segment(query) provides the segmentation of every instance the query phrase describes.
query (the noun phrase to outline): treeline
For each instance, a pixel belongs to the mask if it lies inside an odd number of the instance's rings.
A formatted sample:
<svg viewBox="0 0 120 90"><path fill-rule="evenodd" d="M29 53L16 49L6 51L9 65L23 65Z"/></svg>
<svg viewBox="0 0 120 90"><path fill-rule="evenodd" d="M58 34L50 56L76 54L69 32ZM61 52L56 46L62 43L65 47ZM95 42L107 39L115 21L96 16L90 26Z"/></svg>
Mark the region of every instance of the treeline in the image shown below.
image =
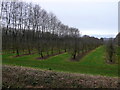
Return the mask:
<svg viewBox="0 0 120 90"><path fill-rule="evenodd" d="M15 52L18 57L21 53L27 53L31 54L35 51L37 51L43 59L44 55L43 53L46 53L48 56L54 53L54 51L61 52L63 51L71 53L72 58L74 58L74 59L80 54L84 53L97 47L102 44L102 40L101 40L97 38L86 36L81 37L78 29L73 27L69 27L69 26L63 24L53 13L49 13L45 10L40 7L39 5L35 5L31 3L19 2L12 2L8 1L10 2L2 2L1 6L1 10L2 28L2 47L4 52Z"/></svg>
<svg viewBox="0 0 120 90"><path fill-rule="evenodd" d="M120 31L116 36L115 40L115 44L118 46L120 46Z"/></svg>
<svg viewBox="0 0 120 90"><path fill-rule="evenodd" d="M115 38L110 38L105 42L106 44L106 56L107 62L112 63L119 63L120 61L120 51L119 53L120 47L120 33L118 33Z"/></svg>

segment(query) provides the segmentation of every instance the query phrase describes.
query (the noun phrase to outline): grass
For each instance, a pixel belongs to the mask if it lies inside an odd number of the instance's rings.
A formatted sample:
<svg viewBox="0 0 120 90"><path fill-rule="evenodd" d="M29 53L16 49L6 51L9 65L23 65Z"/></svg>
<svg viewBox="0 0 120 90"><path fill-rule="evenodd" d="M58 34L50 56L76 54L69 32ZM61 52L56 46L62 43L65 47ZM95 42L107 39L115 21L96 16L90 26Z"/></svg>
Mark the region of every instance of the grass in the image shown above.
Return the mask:
<svg viewBox="0 0 120 90"><path fill-rule="evenodd" d="M90 74L95 75L112 76L117 77L118 75L118 65L116 64L109 64L105 63L105 47L103 46L101 46L97 48L89 53L79 61L77 62L72 61L68 60L70 59L70 54L66 53L51 57L45 60L37 60L36 58L40 56L37 54L30 55L19 57L11 57L15 54L4 54L3 57L3 64L13 65L29 67L43 69L57 71L64 72L77 73Z"/></svg>

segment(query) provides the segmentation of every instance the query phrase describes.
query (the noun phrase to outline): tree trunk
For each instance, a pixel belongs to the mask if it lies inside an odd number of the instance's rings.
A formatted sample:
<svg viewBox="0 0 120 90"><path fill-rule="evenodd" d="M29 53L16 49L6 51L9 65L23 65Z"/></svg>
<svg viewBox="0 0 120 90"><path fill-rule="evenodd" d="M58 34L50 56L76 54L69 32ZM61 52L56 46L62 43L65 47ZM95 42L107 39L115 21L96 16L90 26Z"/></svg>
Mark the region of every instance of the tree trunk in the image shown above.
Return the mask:
<svg viewBox="0 0 120 90"><path fill-rule="evenodd" d="M43 59L43 54L41 50L41 56Z"/></svg>
<svg viewBox="0 0 120 90"><path fill-rule="evenodd" d="M76 54L74 54L73 57L73 59L76 59Z"/></svg>
<svg viewBox="0 0 120 90"><path fill-rule="evenodd" d="M17 48L16 53L18 57L19 55L19 50Z"/></svg>
<svg viewBox="0 0 120 90"><path fill-rule="evenodd" d="M64 49L64 53L65 52L68 50Z"/></svg>

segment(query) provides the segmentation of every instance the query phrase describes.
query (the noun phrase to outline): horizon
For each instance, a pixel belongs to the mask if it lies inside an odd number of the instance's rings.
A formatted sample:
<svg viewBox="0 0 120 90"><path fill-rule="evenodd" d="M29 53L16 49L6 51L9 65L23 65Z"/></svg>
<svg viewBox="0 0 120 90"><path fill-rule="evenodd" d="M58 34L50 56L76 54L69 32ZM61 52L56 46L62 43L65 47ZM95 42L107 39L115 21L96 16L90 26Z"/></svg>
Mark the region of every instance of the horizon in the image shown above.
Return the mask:
<svg viewBox="0 0 120 90"><path fill-rule="evenodd" d="M115 35L99 35L95 34L97 35L89 35L90 37L94 37L99 39L102 38L115 38L117 36ZM83 36L88 34L83 34L85 35L80 35Z"/></svg>

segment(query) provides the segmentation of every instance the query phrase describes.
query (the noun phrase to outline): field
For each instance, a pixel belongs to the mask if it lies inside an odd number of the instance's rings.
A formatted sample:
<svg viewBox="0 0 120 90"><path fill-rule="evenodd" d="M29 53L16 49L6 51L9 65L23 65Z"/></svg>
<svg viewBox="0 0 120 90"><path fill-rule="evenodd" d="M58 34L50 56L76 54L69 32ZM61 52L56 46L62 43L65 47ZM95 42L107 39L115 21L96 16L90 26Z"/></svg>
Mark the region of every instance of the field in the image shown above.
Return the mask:
<svg viewBox="0 0 120 90"><path fill-rule="evenodd" d="M85 9L86 7L78 7L83 3L79 2L80 3L74 1L69 3L69 0L64 6L62 2L49 3L49 5L44 6L50 10L43 8L40 2L31 2L27 0L27 2L14 2L12 1L6 2L3 0L1 3L1 19L2 23L1 27L2 49L0 53L2 67L2 87L5 88L82 88L80 87L87 88L119 88L120 84L118 80L120 76L119 75L120 52L120 33L113 33L115 37L109 33L115 32L113 31L109 32L108 28L114 23L108 21L106 17L107 13L110 13L108 9L104 12L105 9L101 5L100 3L98 9L96 9L96 3L90 3L89 8ZM103 16L99 21L98 15ZM66 9L57 9L61 7L61 6L66 8ZM73 3L78 6L72 7ZM105 22L112 23L109 25ZM112 11L110 15L114 14ZM68 5L67 9L65 5ZM72 8L68 10L68 7ZM89 13L88 11L94 11ZM58 14L54 14L55 11ZM62 17L62 21L60 18L58 17Z"/></svg>
<svg viewBox="0 0 120 90"><path fill-rule="evenodd" d="M3 65L3 71L2 69L3 75L3 88L118 88L119 84L118 83L118 78L114 77L97 76L91 75L81 74L69 73L57 72L46 70L35 69L26 67L14 66L7 65Z"/></svg>
<svg viewBox="0 0 120 90"><path fill-rule="evenodd" d="M13 65L29 67L34 68L46 70L51 70L56 72L57 71L61 72L78 73L84 74L99 75L108 76L117 77L118 75L118 65L116 64L107 64L105 61L105 47L103 46L101 46L92 51L88 53L88 54L78 61L71 61L70 59L70 55L69 53L65 53L48 58L49 59L42 60L36 59L41 56L37 55L39 54L25 55L27 56L16 57L12 57L16 55L14 54L3 54L3 65Z"/></svg>

